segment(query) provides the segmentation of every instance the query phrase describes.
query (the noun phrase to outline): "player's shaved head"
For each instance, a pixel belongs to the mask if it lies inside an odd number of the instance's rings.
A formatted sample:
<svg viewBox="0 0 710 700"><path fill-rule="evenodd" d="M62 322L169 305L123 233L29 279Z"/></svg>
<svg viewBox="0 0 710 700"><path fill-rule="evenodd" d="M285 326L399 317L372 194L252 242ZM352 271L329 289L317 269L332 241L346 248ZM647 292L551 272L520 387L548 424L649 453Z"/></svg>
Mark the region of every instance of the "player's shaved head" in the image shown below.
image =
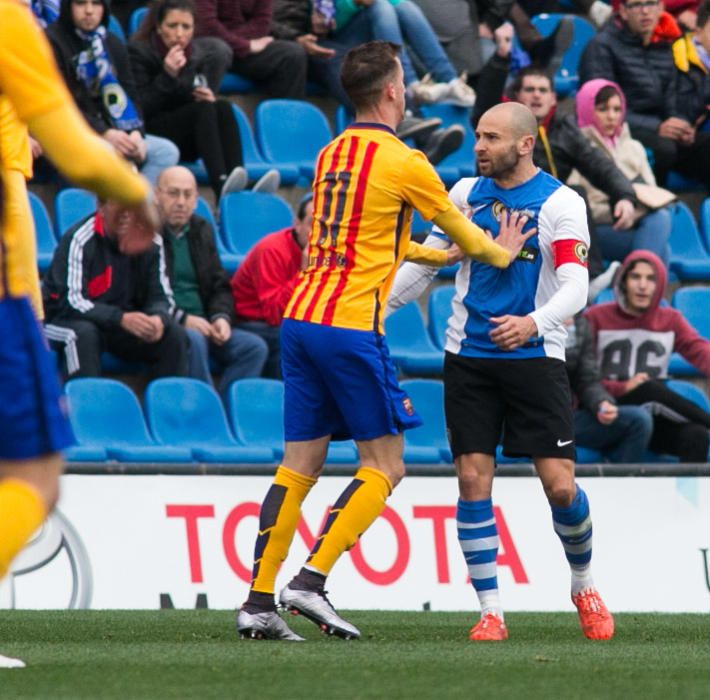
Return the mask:
<svg viewBox="0 0 710 700"><path fill-rule="evenodd" d="M482 117L497 123L503 128L508 129L515 140L528 136L536 138L538 125L535 117L529 108L517 102L504 102L496 105L486 111Z"/></svg>

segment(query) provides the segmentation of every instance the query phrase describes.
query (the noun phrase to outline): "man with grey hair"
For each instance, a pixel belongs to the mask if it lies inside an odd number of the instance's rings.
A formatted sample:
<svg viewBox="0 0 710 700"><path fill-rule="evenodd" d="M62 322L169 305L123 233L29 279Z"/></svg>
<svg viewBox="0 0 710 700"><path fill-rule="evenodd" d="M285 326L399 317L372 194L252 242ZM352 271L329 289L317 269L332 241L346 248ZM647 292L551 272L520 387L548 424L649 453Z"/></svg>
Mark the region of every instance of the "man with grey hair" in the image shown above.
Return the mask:
<svg viewBox="0 0 710 700"><path fill-rule="evenodd" d="M481 620L469 631L471 641L502 641L508 636L499 599L496 566L498 538L491 495L497 445L501 439L505 455L532 458L551 507L554 528L562 542L571 570L571 592L585 637L606 640L614 634L613 619L595 589L591 574L592 528L587 495L574 481L574 428L570 390L565 367L565 320L581 310L586 303L588 282L587 261L588 236L585 207L581 197L532 163L538 122L528 107L514 102L499 104L484 113L477 125L475 153L480 177L461 179L448 194L453 204L494 237L511 216L526 216L524 231L536 230L509 268L500 271L484 263L465 258L457 275L453 307L447 331L444 376L446 423L459 482L457 517L459 539L481 607ZM434 234L443 238L443 233L435 227Z"/></svg>

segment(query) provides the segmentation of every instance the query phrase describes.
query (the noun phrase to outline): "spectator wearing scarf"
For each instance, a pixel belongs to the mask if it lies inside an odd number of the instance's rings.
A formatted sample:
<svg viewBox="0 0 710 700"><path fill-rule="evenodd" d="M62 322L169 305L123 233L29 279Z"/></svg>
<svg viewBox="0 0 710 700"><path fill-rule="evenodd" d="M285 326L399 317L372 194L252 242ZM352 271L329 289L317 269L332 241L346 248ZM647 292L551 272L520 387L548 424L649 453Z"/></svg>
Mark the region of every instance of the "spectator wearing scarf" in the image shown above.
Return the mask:
<svg viewBox="0 0 710 700"><path fill-rule="evenodd" d="M137 164L148 179L154 182L161 170L177 163L179 152L176 146L166 139L144 134L141 108L126 49L121 40L108 31L109 7L107 0L61 0L58 19L48 27L46 32L62 75L80 110L92 128L111 144L118 153Z"/></svg>

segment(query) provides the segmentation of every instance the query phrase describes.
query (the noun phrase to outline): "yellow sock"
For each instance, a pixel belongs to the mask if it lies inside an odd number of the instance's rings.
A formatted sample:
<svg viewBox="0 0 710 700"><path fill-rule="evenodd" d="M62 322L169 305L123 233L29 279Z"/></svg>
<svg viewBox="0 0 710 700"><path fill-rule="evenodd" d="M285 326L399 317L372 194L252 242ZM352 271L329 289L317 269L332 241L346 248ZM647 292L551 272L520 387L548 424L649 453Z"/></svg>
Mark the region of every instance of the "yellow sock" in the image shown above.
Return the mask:
<svg viewBox="0 0 710 700"><path fill-rule="evenodd" d="M47 513L44 501L37 490L26 482L19 479L6 479L0 482L0 579L4 577L8 571L12 561L34 532L43 522Z"/></svg>
<svg viewBox="0 0 710 700"><path fill-rule="evenodd" d="M281 465L277 470L273 483L262 504L259 525L259 532L255 546L252 586L252 590L265 593L273 594L276 576L280 566L286 557L300 517L300 506L317 479L300 474Z"/></svg>
<svg viewBox="0 0 710 700"><path fill-rule="evenodd" d="M353 480L341 495L331 510L326 523L307 561L307 566L327 576L341 554L352 547L383 510L387 498L392 490L392 484L384 473L374 468L362 467L357 471Z"/></svg>

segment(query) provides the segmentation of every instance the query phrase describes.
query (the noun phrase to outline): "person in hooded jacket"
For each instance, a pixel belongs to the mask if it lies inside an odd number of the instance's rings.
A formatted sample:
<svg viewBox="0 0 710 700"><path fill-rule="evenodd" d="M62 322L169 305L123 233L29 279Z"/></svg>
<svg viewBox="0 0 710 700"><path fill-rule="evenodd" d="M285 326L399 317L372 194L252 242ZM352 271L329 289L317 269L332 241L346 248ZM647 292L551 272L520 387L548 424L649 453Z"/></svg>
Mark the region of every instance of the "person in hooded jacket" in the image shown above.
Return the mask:
<svg viewBox="0 0 710 700"><path fill-rule="evenodd" d="M653 412L654 423L650 446L653 451L677 456L681 462L708 462L710 414L670 389L665 383L671 354L676 351L705 375L710 375L710 342L699 335L679 311L661 303L667 282L666 268L657 256L645 249L629 253L616 275L614 283L615 301L589 307L584 314L591 328L604 386L620 405L648 405Z"/></svg>
<svg viewBox="0 0 710 700"><path fill-rule="evenodd" d="M577 125L595 150L611 160L634 185L642 184L656 188L656 181L643 145L631 137L628 124L625 120L626 105L623 93L617 84L604 79L595 79L584 84L575 96ZM672 225L671 214L665 207L652 211L637 203L635 209L635 222L629 229L619 230L614 228L609 195L596 187L575 169L567 181L567 185L580 185L585 188L599 244L606 260L623 260L630 251L638 249L652 250L667 267L671 250L668 244Z"/></svg>
<svg viewBox="0 0 710 700"><path fill-rule="evenodd" d="M143 175L154 185L161 170L177 163L179 156L177 146L167 139L145 134L141 105L134 81L126 48L120 38L108 31L109 14L110 10L108 0L61 0L59 18L45 30L61 74L79 109L91 127L121 155L138 166Z"/></svg>

